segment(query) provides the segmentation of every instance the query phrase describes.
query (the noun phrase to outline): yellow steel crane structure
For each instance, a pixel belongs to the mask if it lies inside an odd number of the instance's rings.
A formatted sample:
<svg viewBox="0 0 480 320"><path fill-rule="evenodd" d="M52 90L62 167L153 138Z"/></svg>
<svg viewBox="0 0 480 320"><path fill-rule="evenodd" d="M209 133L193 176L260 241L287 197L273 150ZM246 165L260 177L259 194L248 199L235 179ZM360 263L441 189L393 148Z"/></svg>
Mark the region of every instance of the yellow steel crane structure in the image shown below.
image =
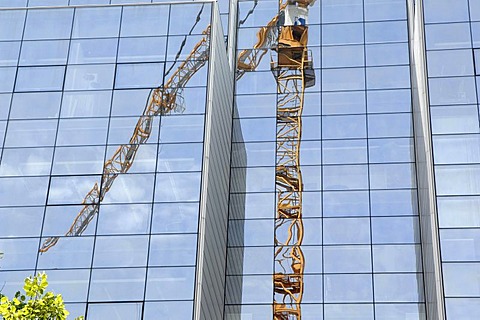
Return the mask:
<svg viewBox="0 0 480 320"><path fill-rule="evenodd" d="M65 236L76 236L81 235L98 212L100 204L106 194L110 189L115 180L119 174L127 173L134 161L138 148L148 140L151 134L154 117L158 115L166 115L176 111L183 111L183 99L181 95L184 87L194 74L205 65L209 57L210 35L210 25L203 32L203 37L196 45L187 58L177 69L164 85L152 90L145 108L137 123L133 133L128 144L120 145L111 158L105 162L101 179L100 186L96 183L84 198L82 203L83 207L76 217L73 223ZM47 251L58 242L59 237L50 237L45 240L39 251L43 253Z"/></svg>
<svg viewBox="0 0 480 320"><path fill-rule="evenodd" d="M314 85L315 79L311 55L308 49L308 7L313 5L316 0L288 0L284 3L280 0L279 13L267 25L259 30L254 48L241 51L238 56L236 79L240 79L246 71L254 71L268 50L272 52L271 69L277 83L276 126L276 149L275 180L277 200L274 231L274 262L273 287L274 291L273 316L275 320L301 320L301 305L304 288L304 277L305 259L301 248L303 240L302 201L303 184L300 166L300 148L302 128L302 117L305 89ZM143 114L138 121L129 143L120 146L111 158L105 162L100 187L96 183L83 200L83 207L65 236L77 236L82 234L99 209L99 205L119 174L128 172L134 160L139 146L147 141L151 133L153 118L157 115L165 115L180 108L181 92L188 81L207 62L210 39L210 26L203 32L204 37L198 42L188 57L164 85L152 91ZM59 237L50 237L43 244L39 252L46 252L58 242Z"/></svg>
<svg viewBox="0 0 480 320"><path fill-rule="evenodd" d="M307 24L308 8L315 0L288 1L282 10L284 14L283 23L279 27L279 33L277 45L274 49L276 53L276 61L272 61L271 68L277 83L276 128L276 161L275 165L276 209L274 236L274 264L273 287L274 291L273 318L277 320L286 320L301 319L301 305L304 288L304 277L305 259L301 248L303 240L304 230L302 216L302 200L303 184L300 166L300 148L302 129L302 115L304 104L304 89L315 85L312 59L307 47L308 41L308 28Z"/></svg>

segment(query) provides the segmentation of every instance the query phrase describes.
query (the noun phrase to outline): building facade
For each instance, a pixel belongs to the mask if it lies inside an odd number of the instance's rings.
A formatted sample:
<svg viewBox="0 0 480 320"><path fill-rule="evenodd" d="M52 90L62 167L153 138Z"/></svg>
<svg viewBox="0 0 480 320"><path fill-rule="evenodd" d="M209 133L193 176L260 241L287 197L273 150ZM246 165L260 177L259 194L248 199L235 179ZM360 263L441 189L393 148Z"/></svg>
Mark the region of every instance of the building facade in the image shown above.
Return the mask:
<svg viewBox="0 0 480 320"><path fill-rule="evenodd" d="M72 316L86 315L86 319L273 319L273 305L281 300L272 276L279 273L277 256L278 238L291 232L277 227L278 187L278 112L280 85L272 70L276 57L275 44L258 52L265 53L252 70L239 74L236 57L264 46L261 30L285 9L276 1L11 0L0 0L0 253L0 287L7 296L20 289L25 277L46 270L52 290L62 293ZM302 296L297 306L303 319L456 320L478 319L480 315L480 189L478 181L480 157L478 83L480 30L480 4L475 0L317 0L308 9L308 51L316 84L298 89L303 104L299 155L302 178L301 207ZM276 21L271 28L276 30L281 23Z"/></svg>

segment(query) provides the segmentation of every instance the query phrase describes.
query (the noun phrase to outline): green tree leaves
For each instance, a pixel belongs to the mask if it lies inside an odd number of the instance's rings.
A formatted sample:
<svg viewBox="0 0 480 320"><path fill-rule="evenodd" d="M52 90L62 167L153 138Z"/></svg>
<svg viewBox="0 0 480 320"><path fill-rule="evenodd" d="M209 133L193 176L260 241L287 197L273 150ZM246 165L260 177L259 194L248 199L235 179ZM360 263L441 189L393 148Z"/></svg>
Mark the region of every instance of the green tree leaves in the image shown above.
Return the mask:
<svg viewBox="0 0 480 320"><path fill-rule="evenodd" d="M23 287L25 294L18 291L12 299L0 294L0 315L6 320L66 320L69 313L65 308L64 302L61 295L50 292L45 292L48 286L47 275L44 273L40 273L33 277L26 278ZM83 320L83 316L75 319L78 320Z"/></svg>

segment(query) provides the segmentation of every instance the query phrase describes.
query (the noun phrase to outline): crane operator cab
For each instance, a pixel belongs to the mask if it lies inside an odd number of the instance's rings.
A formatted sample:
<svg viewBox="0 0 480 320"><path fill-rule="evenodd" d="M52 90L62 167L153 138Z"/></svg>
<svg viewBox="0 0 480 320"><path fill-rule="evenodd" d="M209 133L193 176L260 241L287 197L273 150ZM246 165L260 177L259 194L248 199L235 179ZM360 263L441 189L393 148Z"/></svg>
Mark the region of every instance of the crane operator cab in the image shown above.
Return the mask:
<svg viewBox="0 0 480 320"><path fill-rule="evenodd" d="M277 67L283 68L285 67L293 69L297 69L303 66L305 78L305 89L315 85L315 78L311 53L307 50L308 40L308 7L313 5L316 0L287 0L286 5L281 9L278 21L279 30L278 45L277 51L278 55L278 63Z"/></svg>

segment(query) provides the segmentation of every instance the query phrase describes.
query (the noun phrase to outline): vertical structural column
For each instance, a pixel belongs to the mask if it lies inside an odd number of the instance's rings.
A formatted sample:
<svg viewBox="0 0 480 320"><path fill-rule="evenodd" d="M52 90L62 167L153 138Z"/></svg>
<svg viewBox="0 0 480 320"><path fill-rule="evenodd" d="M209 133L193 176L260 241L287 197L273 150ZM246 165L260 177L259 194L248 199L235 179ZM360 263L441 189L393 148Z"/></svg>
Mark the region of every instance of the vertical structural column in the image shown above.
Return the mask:
<svg viewBox="0 0 480 320"><path fill-rule="evenodd" d="M276 166L275 171L276 199L276 210L274 236L274 273L273 277L274 297L273 311L274 319L301 319L301 305L304 288L304 275L305 261L301 247L303 239L304 230L302 218L302 199L303 185L300 167L300 148L302 124L301 120L304 98L304 68L307 49L301 48L278 49L278 64L272 68L277 84L276 143Z"/></svg>
<svg viewBox="0 0 480 320"><path fill-rule="evenodd" d="M408 0L408 12L412 90L413 121L415 144L416 166L418 186L418 196L420 216L422 255L427 319L436 320L446 320L440 253L438 218L436 203L436 194L434 180L432 141L432 134L430 122L426 60L423 12L423 2L419 0Z"/></svg>

